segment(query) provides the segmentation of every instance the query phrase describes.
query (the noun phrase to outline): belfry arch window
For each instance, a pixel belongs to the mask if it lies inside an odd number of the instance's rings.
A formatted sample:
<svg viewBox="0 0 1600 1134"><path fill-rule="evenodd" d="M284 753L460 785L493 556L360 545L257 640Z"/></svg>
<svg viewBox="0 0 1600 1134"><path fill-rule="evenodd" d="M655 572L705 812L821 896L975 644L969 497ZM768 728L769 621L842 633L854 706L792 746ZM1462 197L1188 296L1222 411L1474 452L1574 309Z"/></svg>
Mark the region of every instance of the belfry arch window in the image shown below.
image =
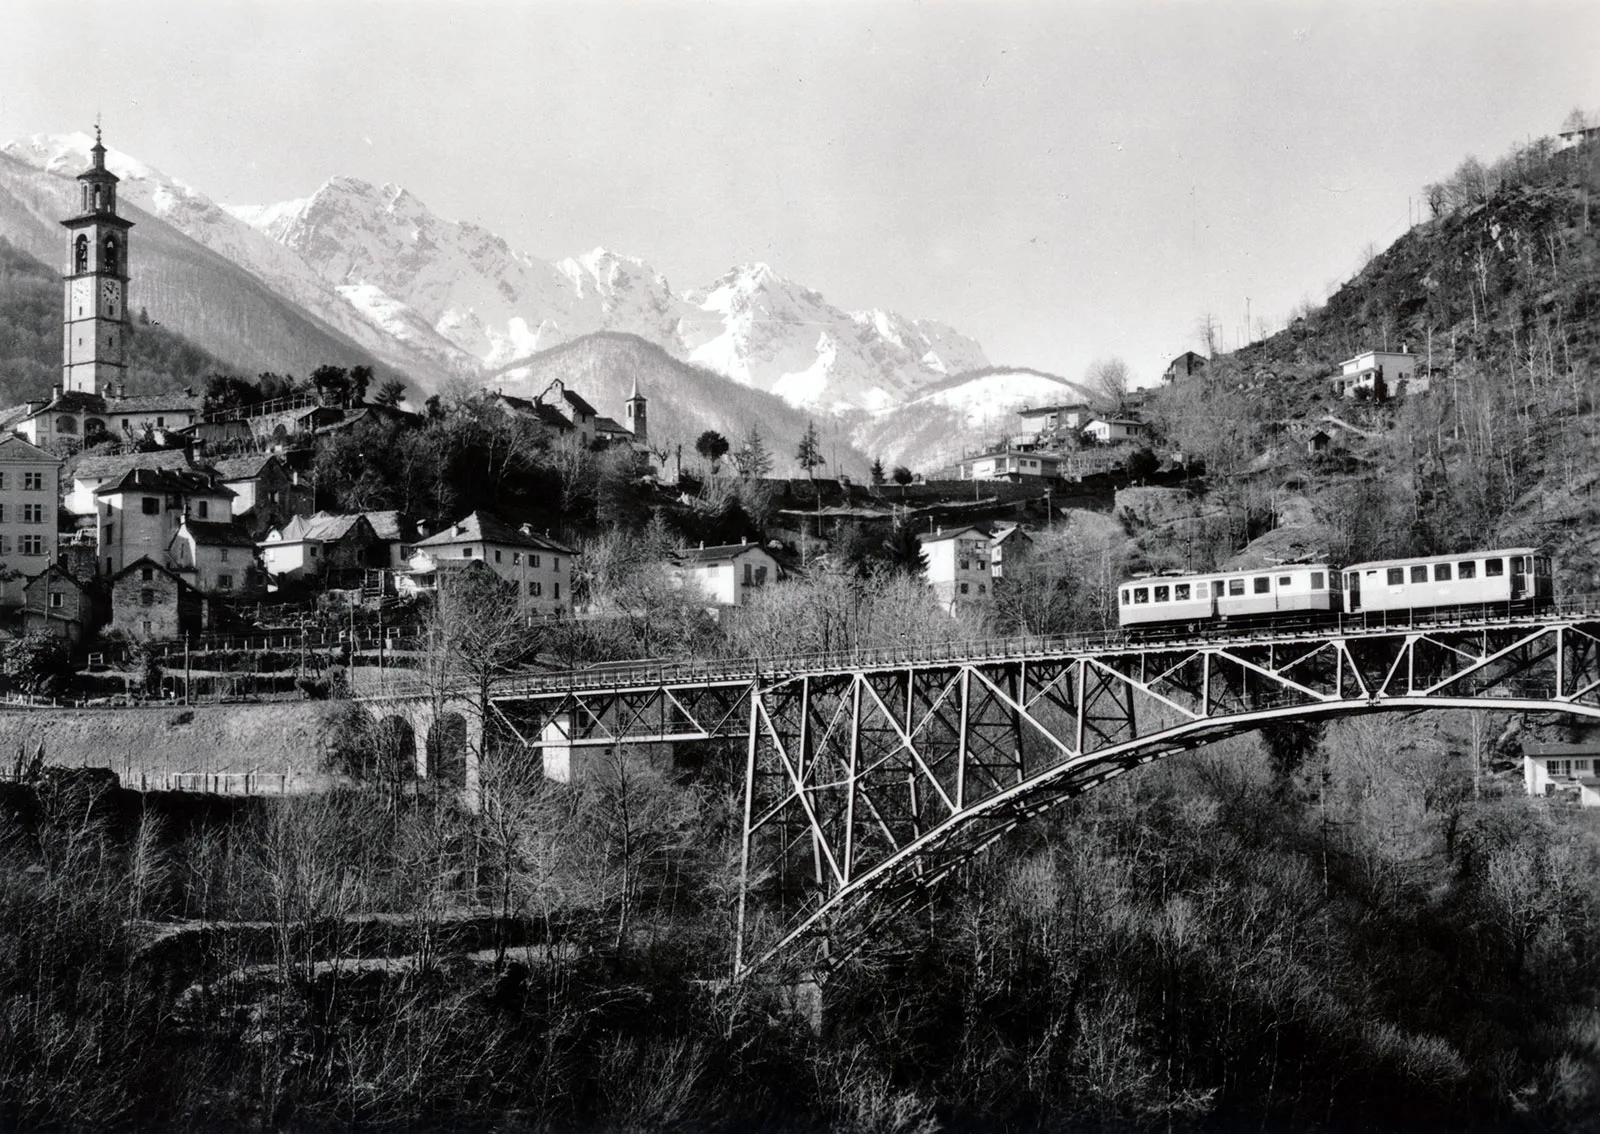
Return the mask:
<svg viewBox="0 0 1600 1134"><path fill-rule="evenodd" d="M116 239L112 236L106 236L103 246L102 270L114 273L118 271L118 251Z"/></svg>
<svg viewBox="0 0 1600 1134"><path fill-rule="evenodd" d="M80 234L74 242L74 271L80 273L88 270L88 241L86 235Z"/></svg>

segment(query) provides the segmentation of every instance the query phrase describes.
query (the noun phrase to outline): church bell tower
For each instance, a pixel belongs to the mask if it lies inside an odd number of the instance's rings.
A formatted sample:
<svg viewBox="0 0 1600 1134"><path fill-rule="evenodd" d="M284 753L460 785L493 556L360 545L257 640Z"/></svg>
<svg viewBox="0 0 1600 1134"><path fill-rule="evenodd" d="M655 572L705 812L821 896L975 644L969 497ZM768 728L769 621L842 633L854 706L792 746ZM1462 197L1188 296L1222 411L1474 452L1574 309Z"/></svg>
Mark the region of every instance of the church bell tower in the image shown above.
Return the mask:
<svg viewBox="0 0 1600 1134"><path fill-rule="evenodd" d="M64 278L65 306L62 390L99 395L121 389L126 367L126 348L129 335L127 257L127 235L133 223L116 214L116 187L119 179L105 167L105 151L97 124L91 167L77 177L81 188L81 213L60 223L68 230L68 270Z"/></svg>
<svg viewBox="0 0 1600 1134"><path fill-rule="evenodd" d="M626 426L632 434L635 442L643 444L648 442L647 401L640 391L637 375L635 375L630 396L625 403Z"/></svg>

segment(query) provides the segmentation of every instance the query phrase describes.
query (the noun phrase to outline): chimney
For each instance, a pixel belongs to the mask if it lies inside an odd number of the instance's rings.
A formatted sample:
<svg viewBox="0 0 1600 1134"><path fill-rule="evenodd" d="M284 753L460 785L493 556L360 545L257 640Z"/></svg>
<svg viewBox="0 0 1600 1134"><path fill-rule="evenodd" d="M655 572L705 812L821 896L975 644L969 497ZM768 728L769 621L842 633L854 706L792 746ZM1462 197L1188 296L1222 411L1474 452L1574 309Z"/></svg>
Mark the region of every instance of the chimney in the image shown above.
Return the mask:
<svg viewBox="0 0 1600 1134"><path fill-rule="evenodd" d="M704 550L705 545L702 539L699 543L699 549Z"/></svg>
<svg viewBox="0 0 1600 1134"><path fill-rule="evenodd" d="M745 546L748 542L747 537L742 535L741 538L741 546Z"/></svg>

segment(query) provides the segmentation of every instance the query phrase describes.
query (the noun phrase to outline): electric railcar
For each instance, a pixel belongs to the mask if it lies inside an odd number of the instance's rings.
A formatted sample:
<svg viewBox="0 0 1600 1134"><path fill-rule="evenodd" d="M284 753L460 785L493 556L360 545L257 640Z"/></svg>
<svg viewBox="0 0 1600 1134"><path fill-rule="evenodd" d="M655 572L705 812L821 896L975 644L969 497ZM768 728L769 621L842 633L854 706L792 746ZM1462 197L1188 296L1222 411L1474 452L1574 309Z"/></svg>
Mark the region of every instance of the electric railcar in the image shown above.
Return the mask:
<svg viewBox="0 0 1600 1134"><path fill-rule="evenodd" d="M1338 569L1326 564L1297 564L1257 570L1142 577L1123 582L1118 589L1119 624L1126 629L1159 633L1224 623L1232 625L1289 622L1303 625L1335 620L1342 614L1387 622L1440 611L1484 614L1533 612L1550 606L1554 599L1551 557L1534 548L1515 548L1361 563Z"/></svg>

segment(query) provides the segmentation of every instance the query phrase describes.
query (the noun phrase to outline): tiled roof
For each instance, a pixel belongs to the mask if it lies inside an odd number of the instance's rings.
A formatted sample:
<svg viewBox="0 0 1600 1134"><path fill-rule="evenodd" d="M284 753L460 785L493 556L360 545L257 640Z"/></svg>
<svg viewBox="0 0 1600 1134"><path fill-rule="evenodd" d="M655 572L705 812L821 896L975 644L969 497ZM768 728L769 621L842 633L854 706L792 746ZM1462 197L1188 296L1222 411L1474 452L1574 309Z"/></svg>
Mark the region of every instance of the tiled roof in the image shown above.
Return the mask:
<svg viewBox="0 0 1600 1134"><path fill-rule="evenodd" d="M198 494L233 497L235 493L206 472L171 469L133 468L101 485L96 491L97 497L133 490L140 490L176 494Z"/></svg>
<svg viewBox="0 0 1600 1134"><path fill-rule="evenodd" d="M617 434L627 436L632 436L632 432L613 418L606 416L596 417L595 427L597 434Z"/></svg>
<svg viewBox="0 0 1600 1134"><path fill-rule="evenodd" d="M138 395L121 398L103 399L105 412L115 414L161 412L165 411L199 413L203 407L203 395L177 391L156 394Z"/></svg>
<svg viewBox="0 0 1600 1134"><path fill-rule="evenodd" d="M276 455L268 453L247 455L216 461L213 466L224 481L248 479L259 476L268 464L277 460Z"/></svg>
<svg viewBox="0 0 1600 1134"><path fill-rule="evenodd" d="M573 550L555 540L520 530L491 513L479 511L473 513L418 542L416 546L420 548L446 546L464 543L482 542L574 554Z"/></svg>
<svg viewBox="0 0 1600 1134"><path fill-rule="evenodd" d="M1546 757L1600 756L1600 742L1580 743L1524 743L1523 752L1524 756Z"/></svg>
<svg viewBox="0 0 1600 1134"><path fill-rule="evenodd" d="M133 468L187 470L193 467L187 452L181 448L146 452L108 455L91 455L79 457L71 466L70 471L73 478L85 480L104 480L119 476Z"/></svg>
<svg viewBox="0 0 1600 1134"><path fill-rule="evenodd" d="M254 549L255 543L243 529L232 523L208 521L185 520L184 527L192 536L198 545L209 546L244 547Z"/></svg>
<svg viewBox="0 0 1600 1134"><path fill-rule="evenodd" d="M54 462L59 464L61 459L29 442L25 438L13 433L0 437L0 460L10 460L34 462Z"/></svg>
<svg viewBox="0 0 1600 1134"><path fill-rule="evenodd" d="M417 531L415 523L401 512L392 510L361 513L368 521L374 532L380 539L391 542L415 542Z"/></svg>
<svg viewBox="0 0 1600 1134"><path fill-rule="evenodd" d="M751 551L765 551L759 544L747 543L691 548L678 552L676 557L683 562L708 562L723 559L730 559Z"/></svg>
<svg viewBox="0 0 1600 1134"><path fill-rule="evenodd" d="M309 517L295 516L281 530L281 542L289 543L307 541L336 542L345 538L363 521L363 515L359 513L342 515L319 512Z"/></svg>
<svg viewBox="0 0 1600 1134"><path fill-rule="evenodd" d="M597 410L579 395L563 388L562 395L564 400L577 411L592 417L597 416Z"/></svg>

